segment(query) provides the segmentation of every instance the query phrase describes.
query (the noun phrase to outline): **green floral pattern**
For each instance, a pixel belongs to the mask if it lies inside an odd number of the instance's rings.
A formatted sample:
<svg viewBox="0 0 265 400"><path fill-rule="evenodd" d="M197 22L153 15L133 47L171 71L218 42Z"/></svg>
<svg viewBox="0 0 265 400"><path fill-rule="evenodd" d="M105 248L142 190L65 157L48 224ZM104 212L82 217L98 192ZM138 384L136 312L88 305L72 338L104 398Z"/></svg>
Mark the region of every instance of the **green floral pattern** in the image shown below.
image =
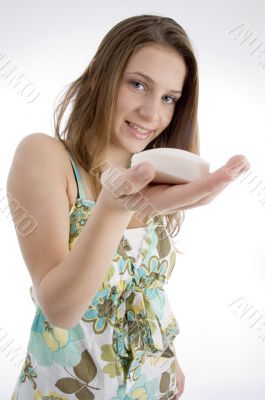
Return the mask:
<svg viewBox="0 0 265 400"><path fill-rule="evenodd" d="M30 295L37 308L31 330L25 361L12 396L12 400L59 400L72 399L139 400L157 399L164 400L173 398L176 386L175 377L175 360L173 351L173 342L179 331L179 326L171 309L163 287L170 277L176 261L176 253L172 240L157 217L148 219L138 259L130 255L130 244L123 238L120 243L99 289L76 326L70 329L62 329L51 324L47 319L31 286ZM69 213L69 250L71 251L79 235L93 211L94 201L78 198Z"/></svg>

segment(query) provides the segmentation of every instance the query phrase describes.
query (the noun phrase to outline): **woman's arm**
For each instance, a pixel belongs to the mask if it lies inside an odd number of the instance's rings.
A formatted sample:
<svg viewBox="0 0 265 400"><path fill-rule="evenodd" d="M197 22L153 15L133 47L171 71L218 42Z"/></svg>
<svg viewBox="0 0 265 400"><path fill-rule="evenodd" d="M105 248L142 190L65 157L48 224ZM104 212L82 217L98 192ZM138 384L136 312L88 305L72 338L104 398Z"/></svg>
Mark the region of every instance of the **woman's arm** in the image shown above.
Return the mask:
<svg viewBox="0 0 265 400"><path fill-rule="evenodd" d="M178 400L182 394L184 390L185 382L185 376L179 364L177 359L175 350L174 343L173 344L173 350L175 358L176 374L176 384L178 391L174 398L174 400Z"/></svg>
<svg viewBox="0 0 265 400"><path fill-rule="evenodd" d="M16 151L7 180L7 190L10 210L13 217L20 247L31 277L39 303L47 319L55 326L67 329L76 325L90 304L103 282L108 269L118 247L124 231L128 225L134 213L123 206L123 201L117 203L115 196L120 196L113 187L111 194L104 176L104 184L91 214L71 250L69 252L69 205L66 170L66 166L69 161L68 155L60 142L44 134L33 134L24 138L20 143ZM153 172L148 179L140 179L135 170L120 168L129 178L122 183L135 193L148 184L155 177ZM23 224L16 223L17 211L24 211L36 221L35 229L28 233L22 232Z"/></svg>
<svg viewBox="0 0 265 400"><path fill-rule="evenodd" d="M70 252L68 243L69 239L69 202L67 194L67 184L65 178L65 167L68 155L54 139L44 134L32 134L23 139L18 146L12 163L7 182L7 188L10 210L15 223L21 209L36 220L35 230L26 235L22 232L23 224L16 224L16 231L22 253L32 279L38 300L47 318L53 325L63 328L67 328L75 326L89 305L101 284L125 230L132 216L132 212L125 209L113 208L109 210L100 194L92 213Z"/></svg>

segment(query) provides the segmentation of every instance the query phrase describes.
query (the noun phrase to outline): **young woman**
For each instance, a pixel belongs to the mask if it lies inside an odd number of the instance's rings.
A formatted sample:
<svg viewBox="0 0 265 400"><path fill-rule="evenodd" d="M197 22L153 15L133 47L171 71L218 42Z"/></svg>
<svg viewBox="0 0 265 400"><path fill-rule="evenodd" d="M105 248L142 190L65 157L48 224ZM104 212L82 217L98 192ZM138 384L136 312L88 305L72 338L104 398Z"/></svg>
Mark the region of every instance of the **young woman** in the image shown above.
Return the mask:
<svg viewBox="0 0 265 400"><path fill-rule="evenodd" d="M11 400L120 399L179 399L184 389L185 378L177 360L173 342L179 332L178 324L172 311L163 287L168 281L175 264L176 252L172 238L183 222L184 210L210 203L236 176L250 168L245 156L235 155L223 166L202 179L179 185L153 184L154 169L150 163L142 163L140 168L130 168L130 161L133 154L152 148L167 147L184 149L199 154L199 144L197 124L198 82L197 63L189 40L183 28L172 19L155 15L141 15L125 19L112 28L102 41L92 61L82 75L72 83L58 109L54 137L39 133L28 135L18 144L8 178L7 190L19 244L33 283L30 293L36 307L25 360ZM63 115L71 100L72 106L65 128L61 133L60 128ZM26 210L28 225L16 220L19 208ZM145 208L138 204L144 198Z"/></svg>

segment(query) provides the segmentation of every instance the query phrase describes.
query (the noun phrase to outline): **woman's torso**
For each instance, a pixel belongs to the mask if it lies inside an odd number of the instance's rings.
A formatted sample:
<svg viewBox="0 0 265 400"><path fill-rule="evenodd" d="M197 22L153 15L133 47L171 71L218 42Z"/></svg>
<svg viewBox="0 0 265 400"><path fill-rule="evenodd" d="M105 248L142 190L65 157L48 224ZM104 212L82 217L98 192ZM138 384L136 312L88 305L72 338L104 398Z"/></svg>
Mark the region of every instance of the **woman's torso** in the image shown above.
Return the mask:
<svg viewBox="0 0 265 400"><path fill-rule="evenodd" d="M57 390L62 380L67 380L67 387L61 388L64 393L72 393L72 381L69 374L78 374L80 370L96 371L91 391L98 387L97 399L116 398L118 391L126 385L126 391L134 396L142 384L142 378L156 384L149 398L154 398L153 393L168 391L174 386L175 373L174 368L173 341L180 331L164 290L164 284L168 282L175 265L176 255L173 243L168 233L157 218L150 218L142 229L126 229L100 287L75 327L67 329L62 329L52 325L47 319L39 303L33 286L29 289L32 299L36 306L36 313L31 328L31 332L27 350L27 358L17 385L21 399L28 399L33 390L38 389L40 394L43 385L46 391ZM93 211L96 201L87 199L77 166L66 151L59 156L68 158L70 163L64 158L69 179L67 189L69 200L69 250L71 251ZM164 369L173 382L167 380L166 389L160 367ZM76 190L69 186L72 172ZM32 381L23 379L29 371L29 365ZM116 395L111 397L110 390ZM155 367L155 363L159 363L159 368ZM104 252L104 242L101 248ZM78 381L78 375L73 378ZM90 372L87 373L91 381Z"/></svg>

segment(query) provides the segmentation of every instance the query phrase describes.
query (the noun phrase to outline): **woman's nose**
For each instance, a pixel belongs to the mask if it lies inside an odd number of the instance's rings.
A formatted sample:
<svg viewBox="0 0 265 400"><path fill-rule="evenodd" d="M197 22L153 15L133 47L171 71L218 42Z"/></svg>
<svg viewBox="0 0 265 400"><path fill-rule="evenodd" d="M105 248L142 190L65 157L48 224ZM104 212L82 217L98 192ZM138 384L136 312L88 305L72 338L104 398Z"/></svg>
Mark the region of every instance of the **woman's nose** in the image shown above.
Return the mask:
<svg viewBox="0 0 265 400"><path fill-rule="evenodd" d="M150 97L149 99L145 98L139 107L139 114L148 121L150 125L155 125L156 127L157 122L158 122L161 104L161 99L152 98Z"/></svg>

